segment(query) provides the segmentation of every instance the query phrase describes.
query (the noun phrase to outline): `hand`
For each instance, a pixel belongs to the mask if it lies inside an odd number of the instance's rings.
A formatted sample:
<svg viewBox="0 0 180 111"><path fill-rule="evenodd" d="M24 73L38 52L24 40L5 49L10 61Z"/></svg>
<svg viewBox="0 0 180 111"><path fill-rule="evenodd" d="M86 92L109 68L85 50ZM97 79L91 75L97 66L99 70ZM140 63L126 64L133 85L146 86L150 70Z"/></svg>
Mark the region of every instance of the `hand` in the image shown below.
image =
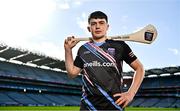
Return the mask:
<svg viewBox="0 0 180 111"><path fill-rule="evenodd" d="M72 49L79 41L74 38L74 36L70 37L67 37L67 39L65 39L64 44L64 48L67 49Z"/></svg>
<svg viewBox="0 0 180 111"><path fill-rule="evenodd" d="M112 96L117 97L119 96L119 100L118 98L115 103L118 105L121 105L123 108L127 106L133 99L135 95L135 94L129 92L126 92L122 93L117 93Z"/></svg>

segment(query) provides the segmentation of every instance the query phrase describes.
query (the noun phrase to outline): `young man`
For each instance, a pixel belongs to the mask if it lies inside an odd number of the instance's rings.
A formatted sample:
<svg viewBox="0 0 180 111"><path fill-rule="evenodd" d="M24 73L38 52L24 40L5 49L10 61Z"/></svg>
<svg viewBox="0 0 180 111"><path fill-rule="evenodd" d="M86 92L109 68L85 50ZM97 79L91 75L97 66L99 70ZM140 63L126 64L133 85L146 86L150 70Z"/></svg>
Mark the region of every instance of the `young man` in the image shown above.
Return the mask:
<svg viewBox="0 0 180 111"><path fill-rule="evenodd" d="M144 71L143 66L141 63L133 53L129 46L125 42L121 41L108 40L106 36L107 31L109 27L107 15L100 11L96 11L91 13L88 19L89 26L87 27L89 31L92 35L92 41L86 43L79 48L78 53L75 59L75 61L73 60L72 49L78 42L73 36L66 39L64 44L65 52L65 63L68 74L71 78L75 77L81 72L82 76L83 86L83 92L81 102L80 110L122 110L134 97L139 88L144 76ZM122 76L122 64L123 60L133 68L135 72L133 78L132 84L127 92L122 92L123 81Z"/></svg>

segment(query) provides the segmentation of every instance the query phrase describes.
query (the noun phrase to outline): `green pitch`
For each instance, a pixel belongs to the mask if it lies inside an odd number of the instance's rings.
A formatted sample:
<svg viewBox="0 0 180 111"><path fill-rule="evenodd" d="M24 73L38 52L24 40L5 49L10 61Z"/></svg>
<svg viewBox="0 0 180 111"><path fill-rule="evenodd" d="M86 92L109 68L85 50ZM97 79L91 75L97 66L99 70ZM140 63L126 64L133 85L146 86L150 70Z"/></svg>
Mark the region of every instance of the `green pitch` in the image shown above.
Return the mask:
<svg viewBox="0 0 180 111"><path fill-rule="evenodd" d="M79 107L77 106L2 106L1 105L0 110L5 111L61 111L59 110L64 111L79 111ZM136 108L132 107L128 107L130 108L126 108L125 111L180 111L180 108L150 108L134 107Z"/></svg>
<svg viewBox="0 0 180 111"><path fill-rule="evenodd" d="M72 111L70 110L75 111L79 111L80 107L79 109L79 106L6 106L8 107L4 106L2 107L0 107L0 111L2 110L5 111L60 111L58 110L64 111L62 110L68 111Z"/></svg>

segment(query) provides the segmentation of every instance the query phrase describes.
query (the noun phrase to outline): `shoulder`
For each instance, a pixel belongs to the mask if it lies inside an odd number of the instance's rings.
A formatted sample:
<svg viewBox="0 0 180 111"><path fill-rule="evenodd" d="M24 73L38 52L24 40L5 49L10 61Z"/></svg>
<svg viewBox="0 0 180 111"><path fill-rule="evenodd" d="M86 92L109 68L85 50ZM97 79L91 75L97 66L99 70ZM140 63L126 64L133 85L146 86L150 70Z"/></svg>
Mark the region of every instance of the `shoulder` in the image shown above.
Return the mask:
<svg viewBox="0 0 180 111"><path fill-rule="evenodd" d="M111 46L118 47L123 47L129 45L127 44L123 41L119 40L107 40L107 43L111 45Z"/></svg>
<svg viewBox="0 0 180 111"><path fill-rule="evenodd" d="M86 43L85 43L79 47L78 52L78 54L82 53L86 48L85 48L88 43L87 41Z"/></svg>
<svg viewBox="0 0 180 111"><path fill-rule="evenodd" d="M79 50L81 50L85 48L85 46L90 42L87 42L83 44L79 47Z"/></svg>

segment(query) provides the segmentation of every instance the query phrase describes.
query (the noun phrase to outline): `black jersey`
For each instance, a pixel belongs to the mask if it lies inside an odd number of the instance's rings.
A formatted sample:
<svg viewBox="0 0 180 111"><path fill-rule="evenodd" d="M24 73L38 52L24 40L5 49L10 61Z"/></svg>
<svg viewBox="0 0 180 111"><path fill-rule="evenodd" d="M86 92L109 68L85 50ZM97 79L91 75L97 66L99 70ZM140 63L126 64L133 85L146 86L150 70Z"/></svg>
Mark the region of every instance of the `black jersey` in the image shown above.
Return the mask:
<svg viewBox="0 0 180 111"><path fill-rule="evenodd" d="M133 62L137 57L135 56L130 48L125 42L121 41L105 40L107 41L100 46L97 46L93 43L90 42L86 43L79 48L78 53L74 62L74 65L78 67L83 69L82 71L83 91L81 102L81 109L98 110L122 110L121 107L116 104L115 105L116 98L113 97L114 94L122 92L122 85L123 81L122 76L122 65L123 61L124 61L129 64Z"/></svg>

